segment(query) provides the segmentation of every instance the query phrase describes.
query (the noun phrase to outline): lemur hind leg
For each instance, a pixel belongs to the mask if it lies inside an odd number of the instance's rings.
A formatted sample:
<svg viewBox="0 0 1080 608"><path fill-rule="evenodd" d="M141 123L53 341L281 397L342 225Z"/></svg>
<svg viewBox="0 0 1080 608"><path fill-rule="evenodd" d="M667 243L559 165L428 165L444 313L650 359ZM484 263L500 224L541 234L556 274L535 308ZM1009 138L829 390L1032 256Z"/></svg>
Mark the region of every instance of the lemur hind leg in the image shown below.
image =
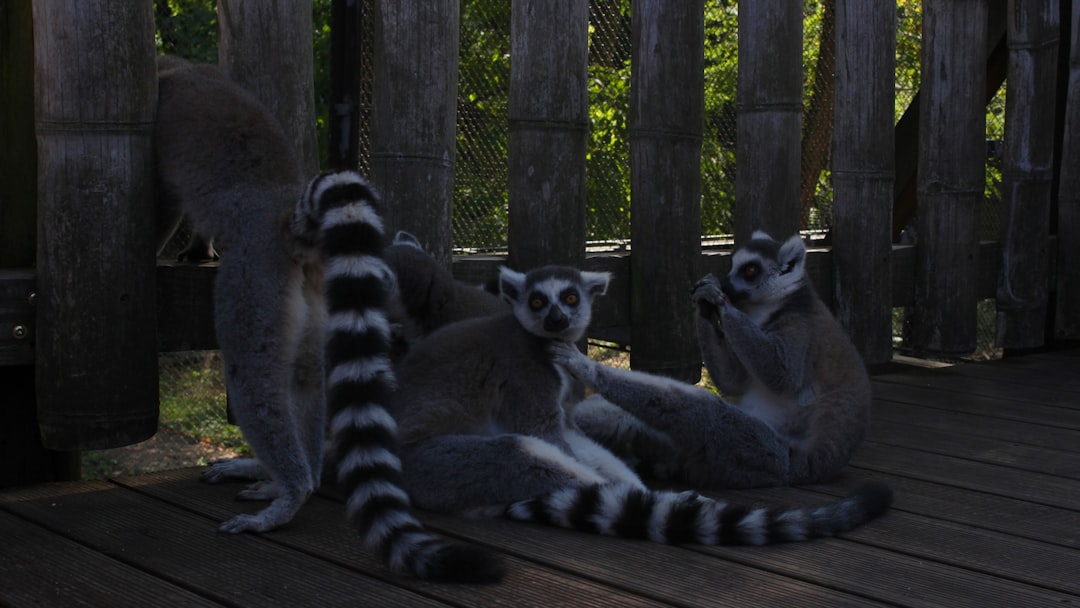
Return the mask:
<svg viewBox="0 0 1080 608"><path fill-rule="evenodd" d="M290 317L290 302L294 302L301 284L298 267L292 276L274 278L260 275L257 268L250 268L251 261L262 256L287 255L284 251L267 247L267 251L245 251L245 255L230 255L222 259L215 290L216 330L225 363L226 384L237 421L254 453L270 478L270 482L259 482L240 496L246 499L271 499L271 503L257 514L241 514L223 523L219 529L225 532L266 531L287 523L293 518L317 486L318 477L305 453L306 439L301 436L307 422L298 420L293 385L299 345L288 331L281 330L296 320ZM258 293L263 295L262 308L253 313L250 304ZM267 285L254 286L259 281L275 282L270 291L277 297L267 297ZM252 336L261 336L262 340L252 340Z"/></svg>
<svg viewBox="0 0 1080 608"><path fill-rule="evenodd" d="M677 463L686 481L702 487L749 487L786 484L790 476L791 454L787 444L765 423L746 414L709 391L671 379L602 365L585 356L573 346L552 345L553 359L606 399L653 428L667 435L678 449Z"/></svg>
<svg viewBox="0 0 1080 608"><path fill-rule="evenodd" d="M579 461L553 444L532 436L513 434L491 436L465 435L442 435L402 448L403 482L415 505L428 510L455 513L476 517L497 517L512 503L567 487L581 487L606 483L611 480L600 471Z"/></svg>
<svg viewBox="0 0 1080 608"><path fill-rule="evenodd" d="M235 480L248 480L252 481L269 479L269 474L259 460L255 458L236 457L238 458L228 458L212 462L208 468L200 476L201 481L209 483L220 483Z"/></svg>
<svg viewBox="0 0 1080 608"><path fill-rule="evenodd" d="M573 422L585 435L611 451L647 477L660 480L670 479L677 474L676 454L677 449L669 436L646 424L636 417L598 394L594 394L573 406L571 413Z"/></svg>

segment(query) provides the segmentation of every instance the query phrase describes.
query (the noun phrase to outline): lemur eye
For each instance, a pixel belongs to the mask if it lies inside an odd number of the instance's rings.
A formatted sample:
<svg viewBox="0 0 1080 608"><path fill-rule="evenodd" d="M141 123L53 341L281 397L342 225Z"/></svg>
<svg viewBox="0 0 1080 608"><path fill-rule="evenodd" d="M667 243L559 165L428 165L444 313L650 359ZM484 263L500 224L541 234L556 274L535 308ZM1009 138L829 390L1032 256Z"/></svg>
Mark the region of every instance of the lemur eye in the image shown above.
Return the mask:
<svg viewBox="0 0 1080 608"><path fill-rule="evenodd" d="M564 294L562 298L563 303L572 306L576 306L579 302L579 294L576 292L569 292Z"/></svg>
<svg viewBox="0 0 1080 608"><path fill-rule="evenodd" d="M751 263L752 264L747 264L741 267L739 272L742 277L747 280L755 279L760 273L761 269L759 265Z"/></svg>
<svg viewBox="0 0 1080 608"><path fill-rule="evenodd" d="M547 303L547 299L539 295L533 295L529 300L528 304L532 310L537 311L543 308Z"/></svg>

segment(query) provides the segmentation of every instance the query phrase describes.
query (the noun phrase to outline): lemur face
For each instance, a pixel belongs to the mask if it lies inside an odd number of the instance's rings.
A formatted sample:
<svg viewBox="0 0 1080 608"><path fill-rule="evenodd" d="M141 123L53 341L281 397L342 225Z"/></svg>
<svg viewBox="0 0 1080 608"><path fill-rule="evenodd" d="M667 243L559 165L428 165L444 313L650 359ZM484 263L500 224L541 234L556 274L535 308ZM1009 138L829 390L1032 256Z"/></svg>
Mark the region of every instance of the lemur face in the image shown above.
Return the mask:
<svg viewBox="0 0 1080 608"><path fill-rule="evenodd" d="M800 237L795 235L782 244L763 232L758 231L732 255L732 271L721 281L721 289L731 302L739 309L778 302L789 295L804 283L805 247Z"/></svg>
<svg viewBox="0 0 1080 608"><path fill-rule="evenodd" d="M608 273L581 272L569 267L547 266L523 274L502 267L500 275L500 290L502 297L512 304L515 316L524 329L537 336L569 342L577 341L583 336L591 319L591 297L604 293L609 279Z"/></svg>

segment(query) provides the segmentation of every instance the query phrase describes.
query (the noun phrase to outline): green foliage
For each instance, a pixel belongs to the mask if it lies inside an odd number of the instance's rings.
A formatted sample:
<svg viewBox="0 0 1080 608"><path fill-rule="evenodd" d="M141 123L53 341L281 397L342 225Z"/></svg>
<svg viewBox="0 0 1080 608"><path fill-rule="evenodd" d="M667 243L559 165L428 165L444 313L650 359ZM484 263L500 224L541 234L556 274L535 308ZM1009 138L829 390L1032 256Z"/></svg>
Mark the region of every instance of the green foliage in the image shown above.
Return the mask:
<svg viewBox="0 0 1080 608"><path fill-rule="evenodd" d="M222 361L219 354L205 353L180 358L163 356L159 374L160 424L189 436L240 451L246 451L247 447L238 428L228 423L226 416L227 401Z"/></svg>
<svg viewBox="0 0 1080 608"><path fill-rule="evenodd" d="M920 85L921 65L922 0L898 0L896 12L897 22L896 41L897 45L896 66L896 118L898 121L911 102Z"/></svg>
<svg viewBox="0 0 1080 608"><path fill-rule="evenodd" d="M331 90L330 55L332 0L313 0L314 92L316 115L316 132L318 143L320 166L325 168L328 164L329 134L329 114Z"/></svg>
<svg viewBox="0 0 1080 608"><path fill-rule="evenodd" d="M505 247L508 228L507 160L509 132L507 122L510 69L510 3L503 0L472 0L461 3L461 19L458 98L458 124L452 241L456 246L480 249Z"/></svg>
<svg viewBox="0 0 1080 608"><path fill-rule="evenodd" d="M704 74L705 92L704 103L705 119L701 166L702 182L702 201L701 224L704 235L730 234L733 230L733 212L735 195L736 107L736 86L738 71L738 48L737 5L732 2L707 3L705 11L705 27Z"/></svg>
<svg viewBox="0 0 1080 608"><path fill-rule="evenodd" d="M154 14L157 28L156 45L159 54L176 55L199 63L217 63L217 26L216 5L214 0L154 0Z"/></svg>

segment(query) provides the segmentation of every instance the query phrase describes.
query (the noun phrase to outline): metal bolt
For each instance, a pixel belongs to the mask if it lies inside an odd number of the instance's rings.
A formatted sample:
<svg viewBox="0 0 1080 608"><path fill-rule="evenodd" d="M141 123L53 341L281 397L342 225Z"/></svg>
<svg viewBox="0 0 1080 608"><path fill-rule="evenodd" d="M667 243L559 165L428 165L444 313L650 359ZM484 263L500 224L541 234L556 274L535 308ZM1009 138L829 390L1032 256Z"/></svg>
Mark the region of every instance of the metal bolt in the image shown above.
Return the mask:
<svg viewBox="0 0 1080 608"><path fill-rule="evenodd" d="M37 296L36 292L30 292L27 297L27 300L30 305L35 305Z"/></svg>
<svg viewBox="0 0 1080 608"><path fill-rule="evenodd" d="M22 325L15 325L12 330L12 335L16 340L20 340L25 339L28 335L28 330L26 326Z"/></svg>

